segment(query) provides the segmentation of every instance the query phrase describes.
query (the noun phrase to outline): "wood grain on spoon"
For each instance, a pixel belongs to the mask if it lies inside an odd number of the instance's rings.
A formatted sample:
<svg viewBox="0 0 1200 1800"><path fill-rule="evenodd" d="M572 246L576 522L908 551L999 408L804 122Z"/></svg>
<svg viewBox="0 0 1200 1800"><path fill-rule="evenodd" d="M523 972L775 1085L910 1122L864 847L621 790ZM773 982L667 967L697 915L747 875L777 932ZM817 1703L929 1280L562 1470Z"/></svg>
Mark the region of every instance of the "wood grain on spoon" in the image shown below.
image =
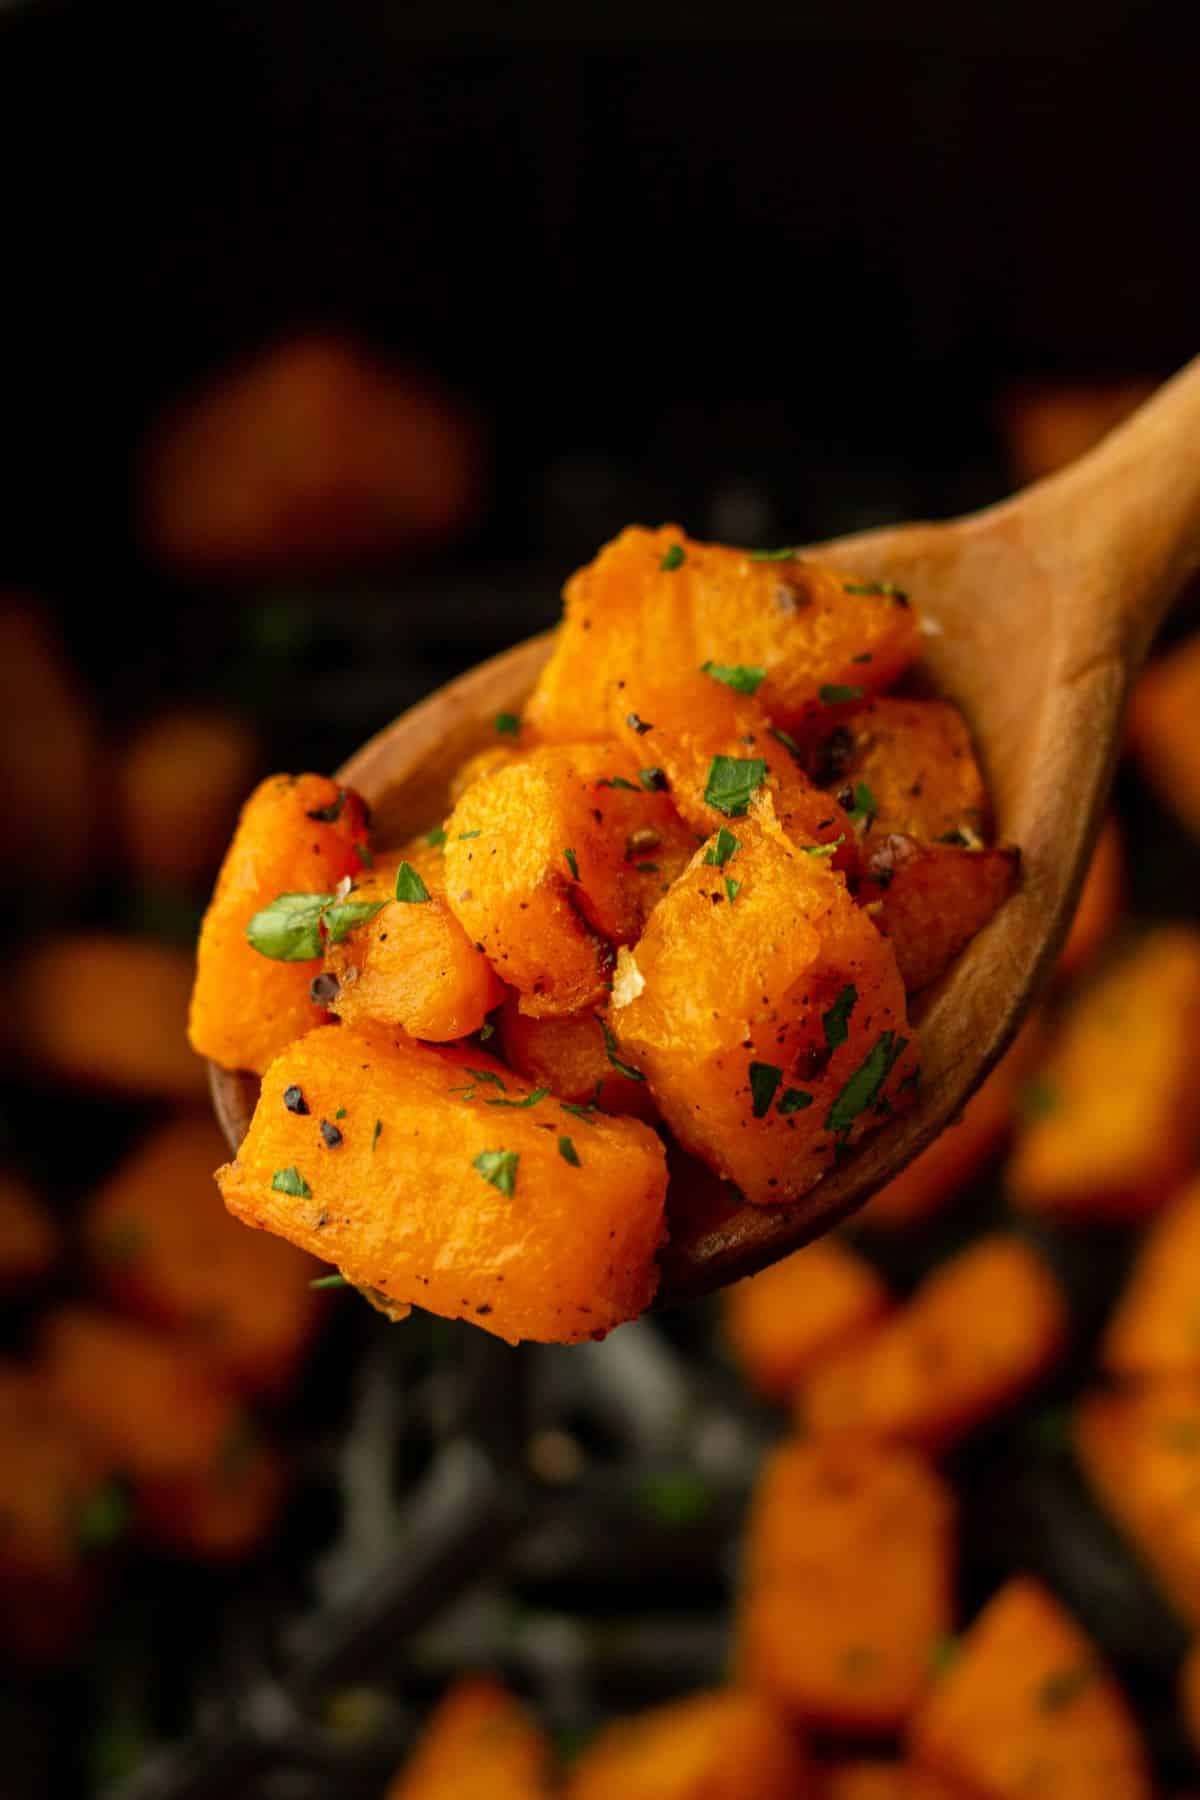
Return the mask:
<svg viewBox="0 0 1200 1800"><path fill-rule="evenodd" d="M972 727L994 805L998 841L1019 844L1023 857L1021 887L914 1009L924 1072L917 1106L850 1154L799 1202L781 1209L740 1206L706 1173L672 1186L673 1235L664 1255L660 1304L690 1299L753 1272L829 1228L889 1179L949 1123L1007 1046L1065 937L1108 793L1126 696L1158 625L1183 584L1200 566L1200 358L1080 462L997 506L951 523L890 528L815 547L812 552L871 578L889 578L911 593L927 624L924 664L939 691L960 705ZM493 739L496 713L520 710L550 652L550 634L520 644L433 694L365 744L338 773L372 804L378 841L392 844L444 815L449 777L466 756ZM211 1068L216 1111L232 1146L241 1142L257 1097L257 1080Z"/></svg>

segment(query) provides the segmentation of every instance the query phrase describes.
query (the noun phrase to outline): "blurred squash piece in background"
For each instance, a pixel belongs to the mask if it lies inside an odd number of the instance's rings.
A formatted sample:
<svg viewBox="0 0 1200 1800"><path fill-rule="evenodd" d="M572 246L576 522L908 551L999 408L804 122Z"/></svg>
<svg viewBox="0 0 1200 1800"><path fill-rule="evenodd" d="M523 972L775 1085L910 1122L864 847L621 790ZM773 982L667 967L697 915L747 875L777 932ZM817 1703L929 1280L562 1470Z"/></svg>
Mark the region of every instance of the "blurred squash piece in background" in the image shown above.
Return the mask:
<svg viewBox="0 0 1200 1800"><path fill-rule="evenodd" d="M814 1792L799 1736L774 1704L761 1695L732 1688L694 1694L607 1725L577 1758L566 1785L565 1800L740 1800L753 1794L755 1800L804 1800Z"/></svg>
<svg viewBox="0 0 1200 1800"><path fill-rule="evenodd" d="M211 709L181 707L149 718L131 731L117 759L115 781L121 845L129 870L141 882L170 889L193 891L210 885L234 828L241 805L261 771L260 749L253 729L232 714Z"/></svg>
<svg viewBox="0 0 1200 1800"><path fill-rule="evenodd" d="M55 1267L61 1251L61 1234L56 1218L28 1184L11 1169L0 1172L0 1296L12 1295L38 1283Z"/></svg>
<svg viewBox="0 0 1200 1800"><path fill-rule="evenodd" d="M485 479L480 425L423 374L387 366L351 340L311 333L277 343L216 374L205 389L177 405L154 424L141 451L142 526L149 551L183 573L261 575L331 567L435 544L468 524L477 511Z"/></svg>
<svg viewBox="0 0 1200 1800"><path fill-rule="evenodd" d="M91 861L98 846L96 826L104 817L105 761L90 703L67 663L50 625L38 607L20 598L0 597L0 789L4 796L4 830L0 840L4 868L21 879L59 892L75 888L91 871Z"/></svg>
<svg viewBox="0 0 1200 1800"><path fill-rule="evenodd" d="M492 1677L463 1676L452 1685L426 1723L413 1755L390 1784L385 1800L548 1800L551 1793L551 1752L549 1740L523 1704Z"/></svg>
<svg viewBox="0 0 1200 1800"><path fill-rule="evenodd" d="M1196 729L1200 714L1200 634L1193 635L1153 660L1138 681L1129 707L1128 742L1145 778L1165 806L1193 837L1200 839L1200 735Z"/></svg>

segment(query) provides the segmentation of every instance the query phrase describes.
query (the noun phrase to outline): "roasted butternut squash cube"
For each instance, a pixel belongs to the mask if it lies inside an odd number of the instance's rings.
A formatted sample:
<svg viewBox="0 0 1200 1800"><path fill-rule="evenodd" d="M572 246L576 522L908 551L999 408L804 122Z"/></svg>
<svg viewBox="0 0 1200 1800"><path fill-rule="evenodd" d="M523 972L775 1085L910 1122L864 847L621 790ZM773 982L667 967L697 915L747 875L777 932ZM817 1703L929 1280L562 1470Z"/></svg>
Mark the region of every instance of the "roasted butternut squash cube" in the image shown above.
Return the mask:
<svg viewBox="0 0 1200 1800"><path fill-rule="evenodd" d="M242 802L261 766L257 741L249 726L229 713L193 708L177 708L140 723L124 744L116 768L116 802L122 846L128 866L139 879L171 889L206 889L219 865Z"/></svg>
<svg viewBox="0 0 1200 1800"><path fill-rule="evenodd" d="M856 1761L836 1765L823 1770L823 1784L820 1789L821 1800L965 1800L964 1790L956 1784L946 1782L937 1774L911 1763L868 1761Z"/></svg>
<svg viewBox="0 0 1200 1800"><path fill-rule="evenodd" d="M1016 888L1020 866L1019 851L1010 848L970 849L956 845L920 843L913 838L894 834L871 840L865 848L858 896L879 930L891 943L906 988L911 994L929 985L939 977Z"/></svg>
<svg viewBox="0 0 1200 1800"><path fill-rule="evenodd" d="M1072 1221L1141 1219L1154 1211L1193 1169L1200 1140L1200 1113L1193 1094L1192 1054L1200 1032L1200 932L1177 925L1153 931L1072 999L1056 1040L1038 1076L1008 1170L1009 1189L1020 1207Z"/></svg>
<svg viewBox="0 0 1200 1800"><path fill-rule="evenodd" d="M907 1025L903 989L892 953L824 857L810 855L785 837L766 806L710 839L658 907L636 949L619 961L610 1017L623 1057L646 1074L657 1105L681 1144L734 1183L753 1205L794 1200L818 1181L842 1143L857 1141L910 1097L917 1064Z"/></svg>
<svg viewBox="0 0 1200 1800"><path fill-rule="evenodd" d="M518 990L522 1010L533 1016L569 1014L600 1003L608 993L616 945L634 942L661 896L693 852L696 842L665 795L639 787L622 774L627 764L619 751L609 744L541 747L469 786L446 824L445 864L447 901L471 941L481 948L504 981Z"/></svg>
<svg viewBox="0 0 1200 1800"><path fill-rule="evenodd" d="M1046 1030L1036 1014L1024 1026L1006 1055L967 1103L959 1117L866 1204L850 1223L853 1229L896 1231L925 1221L961 1196L975 1177L1007 1142L1017 1111L1024 1083L1042 1051Z"/></svg>
<svg viewBox="0 0 1200 1800"><path fill-rule="evenodd" d="M1030 1578L1013 1578L995 1595L962 1638L957 1653L926 1696L909 1728L909 1748L917 1761L986 1800L1025 1800L1033 1794L1066 1800L1150 1800L1151 1787L1145 1752L1130 1708L1094 1644L1048 1590Z"/></svg>
<svg viewBox="0 0 1200 1800"><path fill-rule="evenodd" d="M935 1648L951 1629L955 1507L950 1492L923 1460L906 1450L856 1441L787 1442L768 1457L752 1505L745 1548L740 1617L741 1672L749 1684L813 1727L868 1735L892 1733L912 1714L928 1680Z"/></svg>
<svg viewBox="0 0 1200 1800"><path fill-rule="evenodd" d="M69 662L48 613L25 600L7 593L0 600L0 790L7 796L0 859L10 881L27 881L33 868L48 893L65 896L95 874L99 856L108 849L106 807L98 800L109 778L101 729L89 696Z"/></svg>
<svg viewBox="0 0 1200 1800"><path fill-rule="evenodd" d="M723 1332L740 1370L749 1383L771 1400L785 1401L802 1378L830 1352L859 1339L881 1320L889 1305L887 1286L867 1261L833 1237L825 1237L725 1291L723 1295Z"/></svg>
<svg viewBox="0 0 1200 1800"><path fill-rule="evenodd" d="M584 1749L571 1768L565 1800L745 1800L801 1800L814 1792L802 1747L793 1727L767 1697L732 1688L694 1694L609 1725Z"/></svg>
<svg viewBox="0 0 1200 1800"><path fill-rule="evenodd" d="M1124 906L1126 886L1122 837L1115 814L1106 820L1096 844L1069 932L1055 968L1056 979L1065 982L1075 980L1114 934Z"/></svg>
<svg viewBox="0 0 1200 1800"><path fill-rule="evenodd" d="M1200 706L1200 634L1194 634L1153 661L1135 686L1128 717L1128 740L1141 770L1162 801L1194 837L1200 838L1200 750L1195 729Z"/></svg>
<svg viewBox="0 0 1200 1800"><path fill-rule="evenodd" d="M645 1310L657 1286L656 1252L662 1237L666 1180L664 1151L658 1137L642 1123L564 1106L479 1050L434 1048L402 1037L344 1027L300 1039L268 1069L251 1126L236 1160L217 1175L227 1206L243 1222L270 1230L338 1264L352 1283L377 1290L396 1306L411 1304L473 1322L509 1340L570 1341L599 1335ZM332 1121L341 1135L331 1145L319 1122Z"/></svg>
<svg viewBox="0 0 1200 1800"><path fill-rule="evenodd" d="M907 597L886 583L867 581L798 556L766 555L692 541L673 525L657 529L628 527L565 585L565 619L556 648L525 711L526 723L545 741L568 741L607 735L607 692L618 678L644 667L703 665L754 671L763 704L778 726L806 728L830 717L830 708L888 688L919 652L918 618Z"/></svg>
<svg viewBox="0 0 1200 1800"><path fill-rule="evenodd" d="M1200 1375L1200 1181L1194 1180L1154 1218L1138 1251L1128 1283L1111 1316L1102 1342L1100 1358L1103 1367L1118 1377L1136 1378L1178 1375Z"/></svg>
<svg viewBox="0 0 1200 1800"><path fill-rule="evenodd" d="M248 1391L279 1392L295 1373L313 1335L322 1308L310 1284L321 1268L292 1247L264 1234L249 1233L226 1213L212 1177L228 1153L224 1139L209 1118L180 1117L152 1129L86 1203L82 1215L83 1237L91 1269L110 1299L189 1340L211 1363Z"/></svg>
<svg viewBox="0 0 1200 1800"><path fill-rule="evenodd" d="M388 1787L386 1800L548 1800L551 1792L551 1752L549 1742L523 1704L492 1678L463 1676L449 1689L427 1724L413 1754Z"/></svg>
<svg viewBox="0 0 1200 1800"><path fill-rule="evenodd" d="M506 742L502 740L486 746L469 757L455 772L451 779L449 789L450 800L453 805L474 781L494 772L519 759L523 752L514 735Z"/></svg>
<svg viewBox="0 0 1200 1800"><path fill-rule="evenodd" d="M310 933L316 954L303 956L302 934L292 932L266 955L246 938L249 922L281 896L334 894L343 879L361 875L368 852L365 809L360 797L324 776L275 776L263 781L248 800L227 853L200 934L189 1027L192 1048L224 1067L262 1073L272 1058L292 1040L327 1019L323 1009L310 998L310 984L322 972L319 926L314 919Z"/></svg>
<svg viewBox="0 0 1200 1800"><path fill-rule="evenodd" d="M0 1294L12 1294L37 1284L49 1273L58 1260L61 1250L61 1234L57 1221L45 1204L22 1178L9 1171L0 1171Z"/></svg>
<svg viewBox="0 0 1200 1800"><path fill-rule="evenodd" d="M856 709L810 750L807 765L811 778L840 798L846 809L862 816L870 832L878 836L900 834L930 843L945 842L979 848L990 837L991 821L987 792L966 722L958 708L948 701L881 696Z"/></svg>
<svg viewBox="0 0 1200 1800"><path fill-rule="evenodd" d="M643 1118L652 1123L659 1116L648 1085L626 1069L606 1035L607 1015L590 1010L565 1016L533 1018L522 1012L515 995L509 994L500 1014L500 1038L504 1059L520 1075L536 1086L548 1088L559 1100L588 1104L594 1102L606 1112Z"/></svg>
<svg viewBox="0 0 1200 1800"><path fill-rule="evenodd" d="M408 850L376 858L376 866L357 881L350 897L357 904L381 908L336 942L326 940L325 967L338 986L328 1005L345 1023L398 1026L414 1038L443 1042L468 1036L480 1028L488 1012L503 999L504 988L488 962L468 936L445 900L444 858L429 846L416 864Z"/></svg>
<svg viewBox="0 0 1200 1800"><path fill-rule="evenodd" d="M813 1433L854 1433L908 1443L930 1451L942 1450L1029 1390L1053 1365L1065 1345L1067 1310L1059 1285L1039 1257L1015 1237L997 1234L980 1239L933 1271L909 1302L876 1328L822 1359L803 1382L797 1396L798 1418Z"/></svg>
<svg viewBox="0 0 1200 1800"><path fill-rule="evenodd" d="M1200 1379L1183 1376L1158 1379L1124 1391L1092 1394L1079 1403L1074 1420L1074 1444L1077 1457L1103 1508L1132 1543L1175 1613L1194 1628L1200 1628L1200 1520L1195 1503L1200 1477Z"/></svg>

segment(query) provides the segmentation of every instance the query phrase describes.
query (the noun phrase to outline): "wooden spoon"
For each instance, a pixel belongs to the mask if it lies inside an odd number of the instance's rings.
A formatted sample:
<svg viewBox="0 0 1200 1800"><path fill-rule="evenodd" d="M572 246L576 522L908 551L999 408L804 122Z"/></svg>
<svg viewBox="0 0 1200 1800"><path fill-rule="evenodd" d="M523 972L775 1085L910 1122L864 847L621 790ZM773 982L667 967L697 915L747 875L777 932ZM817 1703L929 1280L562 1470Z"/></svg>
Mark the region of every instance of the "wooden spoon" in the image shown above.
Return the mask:
<svg viewBox="0 0 1200 1800"><path fill-rule="evenodd" d="M972 727L995 806L998 841L1019 844L1023 855L1020 889L913 1010L921 1048L922 1080L918 1105L849 1155L800 1201L778 1209L740 1206L711 1178L673 1184L673 1230L663 1261L660 1304L694 1298L761 1268L831 1227L894 1175L952 1120L1007 1046L1065 937L1108 794L1126 695L1164 612L1200 562L1200 363L1197 358L1099 446L1068 469L981 513L941 525L912 524L849 537L811 550L869 578L889 578L911 593L928 625L924 662L938 689L962 708ZM352 756L338 774L370 801L380 842L396 842L444 815L450 774L469 754L493 739L496 713L520 710L550 652L548 633L473 669L403 715ZM242 1141L257 1095L257 1079L210 1069L216 1113L233 1147Z"/></svg>

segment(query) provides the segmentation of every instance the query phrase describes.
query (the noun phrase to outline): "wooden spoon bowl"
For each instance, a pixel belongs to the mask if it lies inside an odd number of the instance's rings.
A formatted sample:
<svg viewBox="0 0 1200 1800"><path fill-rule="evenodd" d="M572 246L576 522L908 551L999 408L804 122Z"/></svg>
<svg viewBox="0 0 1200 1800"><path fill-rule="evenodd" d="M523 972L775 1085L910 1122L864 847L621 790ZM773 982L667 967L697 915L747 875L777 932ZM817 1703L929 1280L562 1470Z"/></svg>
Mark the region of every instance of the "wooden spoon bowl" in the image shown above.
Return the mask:
<svg viewBox="0 0 1200 1800"><path fill-rule="evenodd" d="M761 1268L838 1223L914 1157L953 1119L1008 1045L1066 935L1108 794L1128 689L1167 606L1200 564L1200 363L1197 359L1102 444L1071 468L984 512L942 525L908 525L840 540L811 550L869 578L888 578L910 592L928 626L923 663L938 691L959 705L970 723L994 803L998 841L1020 845L1023 871L1019 889L912 1011L921 1051L922 1079L917 1105L845 1157L803 1200L777 1209L739 1205L712 1179L673 1183L671 1240L663 1253L659 1305L694 1298ZM379 842L393 844L445 815L451 773L470 753L493 741L496 713L519 712L550 652L552 635L521 643L434 693L368 742L337 773L371 803ZM257 1078L210 1068L215 1111L233 1148L241 1142L257 1099Z"/></svg>

